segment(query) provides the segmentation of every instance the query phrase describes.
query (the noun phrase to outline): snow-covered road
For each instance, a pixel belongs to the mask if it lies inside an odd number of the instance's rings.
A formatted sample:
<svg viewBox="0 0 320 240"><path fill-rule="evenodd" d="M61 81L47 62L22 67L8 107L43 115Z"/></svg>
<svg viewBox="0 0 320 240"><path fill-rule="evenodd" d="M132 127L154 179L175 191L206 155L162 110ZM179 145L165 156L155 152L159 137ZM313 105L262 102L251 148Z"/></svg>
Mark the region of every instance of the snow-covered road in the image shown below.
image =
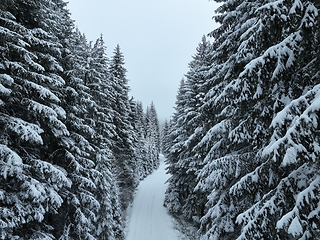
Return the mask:
<svg viewBox="0 0 320 240"><path fill-rule="evenodd" d="M164 156L160 154L160 165L159 169L142 181L139 186L133 205L129 222L128 231L126 240L174 240L178 239L179 232L173 228L173 221L170 215L168 215L167 210L163 207L164 196L166 188L165 181L170 177L166 173L164 160L166 160Z"/></svg>

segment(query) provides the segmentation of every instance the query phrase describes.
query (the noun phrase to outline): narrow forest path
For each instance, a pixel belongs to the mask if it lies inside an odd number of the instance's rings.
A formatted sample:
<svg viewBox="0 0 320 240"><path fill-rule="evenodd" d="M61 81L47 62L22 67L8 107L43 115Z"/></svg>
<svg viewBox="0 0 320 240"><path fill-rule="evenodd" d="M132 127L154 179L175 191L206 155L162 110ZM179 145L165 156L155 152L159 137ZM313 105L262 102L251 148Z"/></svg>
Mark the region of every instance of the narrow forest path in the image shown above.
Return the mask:
<svg viewBox="0 0 320 240"><path fill-rule="evenodd" d="M160 165L158 169L140 183L131 211L129 218L127 237L126 240L175 240L179 239L179 232L174 229L174 225L172 217L168 214L166 209L163 205L164 198L166 187L165 181L170 177L166 174L165 165L165 157L160 154Z"/></svg>

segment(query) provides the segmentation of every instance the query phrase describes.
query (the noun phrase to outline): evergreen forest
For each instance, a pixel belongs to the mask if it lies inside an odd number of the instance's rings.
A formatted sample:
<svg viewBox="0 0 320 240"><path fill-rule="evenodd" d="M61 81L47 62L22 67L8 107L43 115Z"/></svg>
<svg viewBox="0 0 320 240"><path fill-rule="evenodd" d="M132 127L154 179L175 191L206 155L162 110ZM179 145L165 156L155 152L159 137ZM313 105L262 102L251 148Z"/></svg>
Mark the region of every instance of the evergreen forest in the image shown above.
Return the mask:
<svg viewBox="0 0 320 240"><path fill-rule="evenodd" d="M169 178L164 204L168 211L193 234L191 239L211 240L284 239L320 239L320 0L215 0L220 4L213 18L220 26L201 38L178 89L174 115L160 128L155 105L151 103L145 110L143 104L128 95L130 90L124 56L119 45L115 46L111 57L107 56L103 35L91 43L75 25L64 0L1 0L0 11L0 239L26 239L69 240L84 239L125 240L126 211L133 200L135 191L140 182L158 167L160 150L166 156Z"/></svg>
<svg viewBox="0 0 320 240"><path fill-rule="evenodd" d="M197 231L197 237L203 240L234 239L320 239L320 63L320 23L319 18L320 0L226 0L221 2L213 19L220 24L218 28L202 38L191 61L187 72L181 81L176 100L175 113L164 129L164 152L168 159L170 177L165 199L166 208L178 219L194 227Z"/></svg>
<svg viewBox="0 0 320 240"><path fill-rule="evenodd" d="M158 167L160 146L159 125L156 110L153 103L144 111L142 103L128 97L129 88L124 59L119 45L115 47L111 58L107 57L103 37L99 37L95 42L88 42L85 36L75 26L65 2L61 0L1 0L0 9L0 239L58 239L62 240L81 239L103 239L107 240L124 239L125 211L132 201L134 192L140 181Z"/></svg>

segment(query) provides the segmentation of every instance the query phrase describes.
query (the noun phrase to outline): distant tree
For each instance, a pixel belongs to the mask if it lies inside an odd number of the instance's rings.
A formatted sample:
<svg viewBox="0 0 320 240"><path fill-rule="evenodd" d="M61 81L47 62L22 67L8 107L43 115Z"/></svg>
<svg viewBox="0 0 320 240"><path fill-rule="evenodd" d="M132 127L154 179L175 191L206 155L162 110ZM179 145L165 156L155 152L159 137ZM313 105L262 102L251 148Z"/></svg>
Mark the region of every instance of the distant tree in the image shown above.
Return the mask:
<svg viewBox="0 0 320 240"><path fill-rule="evenodd" d="M148 174L150 173L159 166L160 141L160 134L159 123L156 110L154 105L152 101L151 106L147 108L145 116L145 122L146 128L145 126L146 131L145 133L146 143L147 159L145 160L149 161L148 165L149 169L149 173Z"/></svg>
<svg viewBox="0 0 320 240"><path fill-rule="evenodd" d="M169 123L167 119L165 119L165 121L163 125L160 133L161 149L162 153L165 155L167 155L168 144L168 140L167 139L169 134L170 128L170 120Z"/></svg>
<svg viewBox="0 0 320 240"><path fill-rule="evenodd" d="M136 133L135 152L135 153L137 172L138 175L140 180L144 179L148 174L148 158L146 146L146 134L145 115L143 107L142 102L135 102L134 105L134 110L131 111L134 113L134 123L133 125Z"/></svg>

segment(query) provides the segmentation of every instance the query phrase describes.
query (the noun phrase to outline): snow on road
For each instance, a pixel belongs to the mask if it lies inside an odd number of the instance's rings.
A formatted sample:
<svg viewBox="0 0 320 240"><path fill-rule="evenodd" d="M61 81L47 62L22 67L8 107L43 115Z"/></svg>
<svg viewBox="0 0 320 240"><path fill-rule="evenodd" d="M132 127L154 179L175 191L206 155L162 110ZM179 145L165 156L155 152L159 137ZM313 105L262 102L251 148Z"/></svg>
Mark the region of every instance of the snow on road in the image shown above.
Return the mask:
<svg viewBox="0 0 320 240"><path fill-rule="evenodd" d="M177 240L179 235L178 231L174 229L172 217L168 214L166 209L163 205L165 191L167 186L166 187L165 181L170 177L166 173L164 160L166 160L164 156L160 154L160 164L159 169L154 172L140 183L131 211L131 215L129 221L128 231L126 240Z"/></svg>

